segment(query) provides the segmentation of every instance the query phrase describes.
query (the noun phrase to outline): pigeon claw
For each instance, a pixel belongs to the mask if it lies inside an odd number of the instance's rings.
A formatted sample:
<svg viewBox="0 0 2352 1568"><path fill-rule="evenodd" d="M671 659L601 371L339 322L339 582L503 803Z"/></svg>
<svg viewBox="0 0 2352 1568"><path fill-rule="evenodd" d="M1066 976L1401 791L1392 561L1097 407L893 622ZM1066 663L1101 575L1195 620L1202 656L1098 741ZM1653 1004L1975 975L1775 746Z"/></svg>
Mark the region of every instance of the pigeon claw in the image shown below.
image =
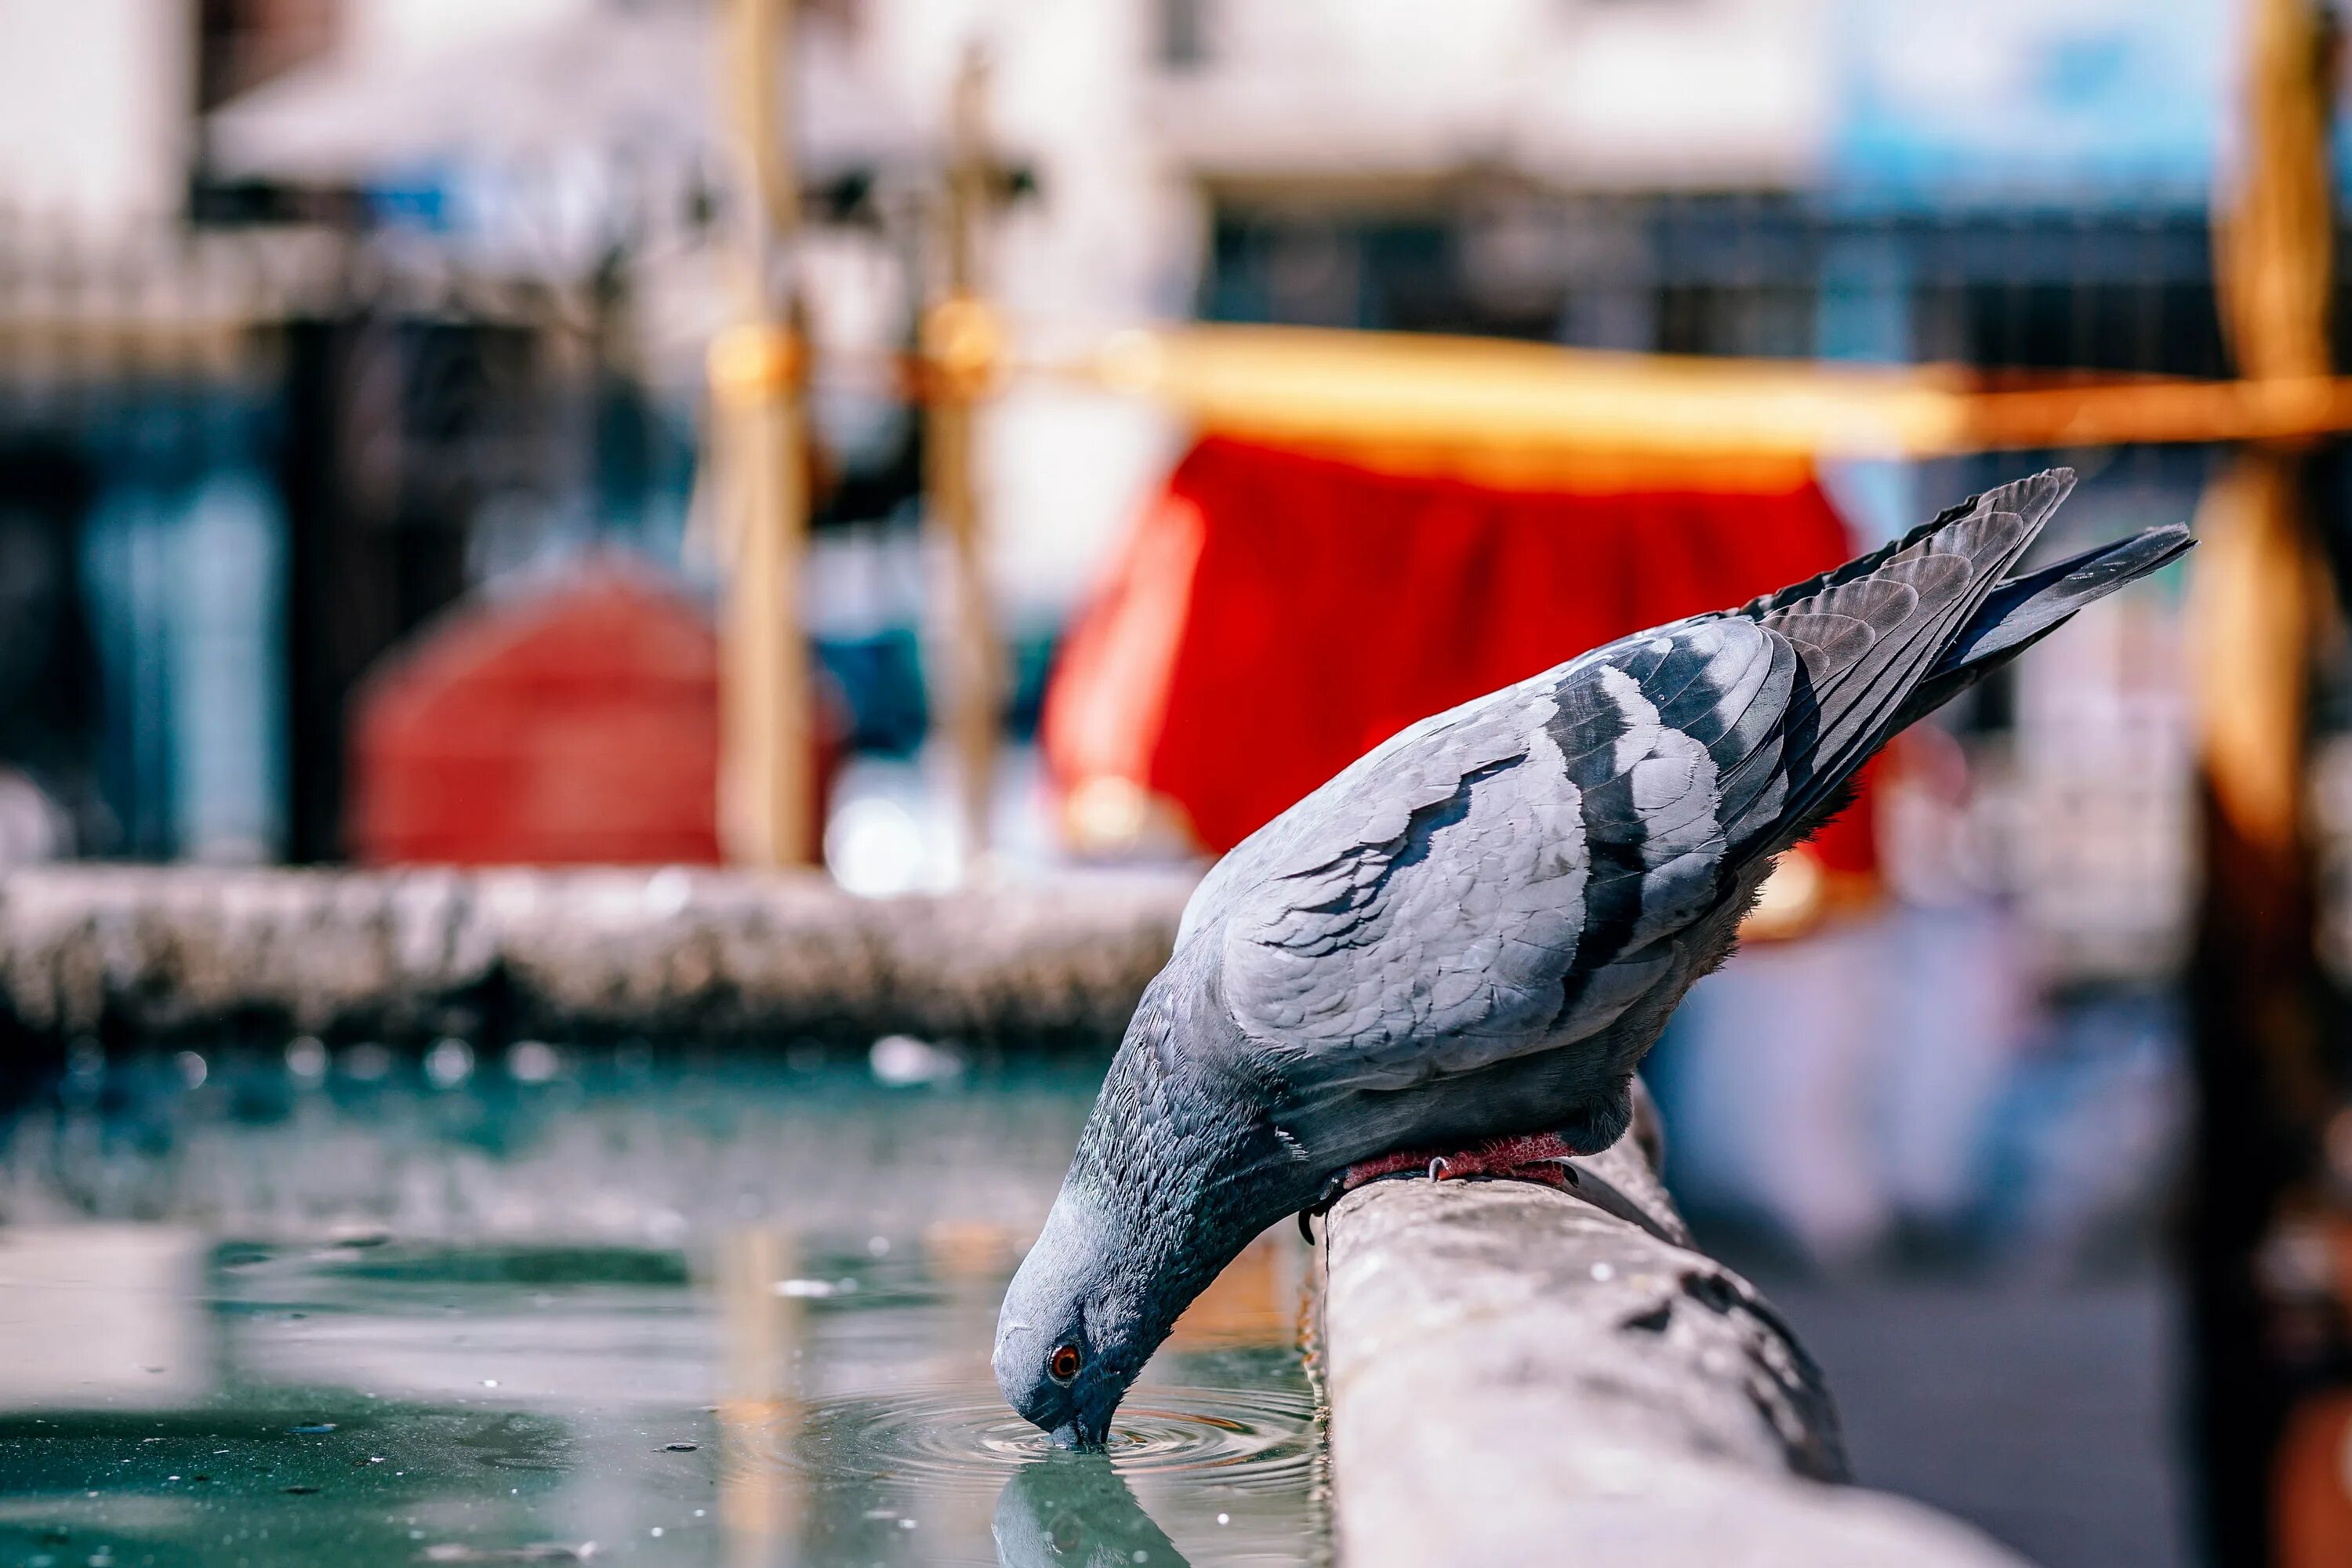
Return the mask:
<svg viewBox="0 0 2352 1568"><path fill-rule="evenodd" d="M1581 1152L1554 1131L1487 1140L1466 1148L1440 1152L1424 1150L1399 1151L1352 1165L1328 1181L1314 1203L1298 1212L1300 1232L1310 1245L1315 1241L1311 1220L1328 1212L1344 1194L1378 1180L1423 1175L1433 1182L1475 1178L1520 1180L1566 1191L1574 1180L1564 1162Z"/></svg>
<svg viewBox="0 0 2352 1568"><path fill-rule="evenodd" d="M1423 1150L1400 1151L1350 1166L1340 1179L1339 1192L1350 1191L1370 1182L1406 1174L1421 1174L1434 1182L1475 1178L1523 1180L1564 1190L1570 1184L1563 1162L1580 1152L1554 1131L1487 1140L1463 1149L1440 1152Z"/></svg>

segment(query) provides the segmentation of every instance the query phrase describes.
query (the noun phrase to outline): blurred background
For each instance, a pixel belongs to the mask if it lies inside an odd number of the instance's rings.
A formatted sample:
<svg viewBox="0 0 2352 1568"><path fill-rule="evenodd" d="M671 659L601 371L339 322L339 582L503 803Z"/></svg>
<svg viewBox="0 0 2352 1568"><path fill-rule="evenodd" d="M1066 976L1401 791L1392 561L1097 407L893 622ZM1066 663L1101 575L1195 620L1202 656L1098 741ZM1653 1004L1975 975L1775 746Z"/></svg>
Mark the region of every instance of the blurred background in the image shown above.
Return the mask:
<svg viewBox="0 0 2352 1568"><path fill-rule="evenodd" d="M2333 436L2345 427L2336 20L2315 0L0 0L0 867L81 859L209 865L809 865L872 897L1203 863L1400 724L1658 620L1729 604L1818 570L1999 480L2061 461L2083 475L2043 551L2193 518L2207 547L2078 623L1889 751L1854 810L1775 877L1742 957L1696 993L1653 1060L1676 1190L1709 1240L1779 1299L1839 1391L1861 1479L1946 1506L2044 1564L2336 1562L2352 1548L2351 694L2339 618L2352 494ZM77 1100L83 1057L11 1132L5 1220L188 1219L185 1170L262 1169L218 1141L203 1059ZM877 1131L908 1114L885 1089L982 1093L947 1044L890 1040L848 1074ZM310 1168L446 1135L344 1108L352 1126L274 1148ZM1009 1211L1048 1193L1070 1126L1015 1104L1041 1151ZM287 1089L385 1078L305 1037ZM73 1136L143 1106L121 1173ZM273 1212L221 1198L195 1218L218 1236L271 1230ZM461 1041L415 1092L465 1087L492 1043ZM516 1085L560 1079L555 1046L509 1049ZM551 1187L613 1182L579 1153Z"/></svg>

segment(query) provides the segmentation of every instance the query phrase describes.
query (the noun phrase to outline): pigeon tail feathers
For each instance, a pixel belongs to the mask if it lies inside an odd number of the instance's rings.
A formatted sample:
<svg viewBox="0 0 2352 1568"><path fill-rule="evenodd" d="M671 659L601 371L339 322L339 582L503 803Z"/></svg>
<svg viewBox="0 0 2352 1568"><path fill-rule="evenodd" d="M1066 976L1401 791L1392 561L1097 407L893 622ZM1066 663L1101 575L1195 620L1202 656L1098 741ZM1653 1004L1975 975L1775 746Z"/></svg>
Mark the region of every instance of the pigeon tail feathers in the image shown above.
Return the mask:
<svg viewBox="0 0 2352 1568"><path fill-rule="evenodd" d="M2070 470L2055 469L2006 485L1950 509L1896 541L1822 574L1753 601L1734 614L1762 625L1795 653L1795 683L1773 744L1758 748L1724 780L1727 800L1737 802L1727 836L1748 854L1775 852L1816 827L1845 796L1847 782L1897 728L1906 703L2028 549L2074 480Z"/></svg>
<svg viewBox="0 0 2352 1568"><path fill-rule="evenodd" d="M1866 552L1815 576L1753 599L1735 612L1757 620L1874 572L1937 532L1979 511L2013 513L2023 519L2030 531L2035 534L2072 489L2077 479L2073 468L2049 469L1961 500L1876 550Z"/></svg>
<svg viewBox="0 0 2352 1568"><path fill-rule="evenodd" d="M1881 549L1801 584L1750 602L1738 613L1780 633L1798 652L1801 691L1790 706L1778 764L1787 785L1767 795L1771 809L1743 824L1736 837L1751 844L1785 844L1808 835L1850 798L1852 775L1890 736L1954 698L2064 623L2080 608L2174 560L2194 543L2184 526L2154 529L2086 551L2035 572L2009 576L2074 484L2072 470L2053 468L1971 498Z"/></svg>
<svg viewBox="0 0 2352 1568"><path fill-rule="evenodd" d="M2036 572L2006 580L1997 588L1906 701L1895 726L1900 729L1952 700L2063 625L2081 608L2179 558L2196 542L2185 524L2155 528L2090 549Z"/></svg>

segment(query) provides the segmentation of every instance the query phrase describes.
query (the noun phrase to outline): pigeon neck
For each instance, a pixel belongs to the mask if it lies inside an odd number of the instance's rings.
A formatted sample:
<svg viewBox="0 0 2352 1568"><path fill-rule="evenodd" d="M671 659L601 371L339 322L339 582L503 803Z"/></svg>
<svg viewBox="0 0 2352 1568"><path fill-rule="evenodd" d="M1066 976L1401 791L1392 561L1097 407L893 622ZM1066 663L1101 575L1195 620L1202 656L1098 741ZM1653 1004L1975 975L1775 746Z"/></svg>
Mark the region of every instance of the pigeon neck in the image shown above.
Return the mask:
<svg viewBox="0 0 2352 1568"><path fill-rule="evenodd" d="M1181 1050L1148 1008L1115 1058L1079 1146L1073 1176L1093 1192L1118 1229L1124 1262L1172 1308L1180 1308L1286 1207L1264 1216L1268 1158L1281 1159L1279 1146L1236 1082Z"/></svg>

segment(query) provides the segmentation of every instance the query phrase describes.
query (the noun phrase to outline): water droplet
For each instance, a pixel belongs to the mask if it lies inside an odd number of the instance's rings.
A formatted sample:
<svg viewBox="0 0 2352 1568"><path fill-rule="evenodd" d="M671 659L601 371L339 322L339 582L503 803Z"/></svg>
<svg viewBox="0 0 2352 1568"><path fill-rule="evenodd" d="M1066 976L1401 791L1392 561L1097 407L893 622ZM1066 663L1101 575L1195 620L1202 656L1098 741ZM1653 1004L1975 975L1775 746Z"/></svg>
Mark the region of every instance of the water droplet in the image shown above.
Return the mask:
<svg viewBox="0 0 2352 1568"><path fill-rule="evenodd" d="M300 1036L289 1041L285 1050L285 1061L288 1072L302 1087L313 1087L324 1080L329 1063L328 1052L322 1042L313 1037Z"/></svg>
<svg viewBox="0 0 2352 1568"><path fill-rule="evenodd" d="M471 1076L474 1065L473 1051L465 1041L453 1037L440 1039L425 1055L424 1066L426 1079L436 1089L447 1089L456 1088Z"/></svg>
<svg viewBox="0 0 2352 1568"><path fill-rule="evenodd" d="M1607 1282L1612 1279L1614 1272L1612 1267L1605 1262L1596 1262L1591 1268L1590 1276L1596 1282Z"/></svg>
<svg viewBox="0 0 2352 1568"><path fill-rule="evenodd" d="M507 1053L508 1072L518 1081L527 1083L545 1083L558 1075L562 1067L561 1056L551 1045L537 1040L522 1040L515 1043Z"/></svg>
<svg viewBox="0 0 2352 1568"><path fill-rule="evenodd" d="M961 1074L964 1066L961 1056L950 1050L908 1035L887 1035L876 1040L869 1053L869 1068L876 1080L888 1087L908 1087L944 1081Z"/></svg>

